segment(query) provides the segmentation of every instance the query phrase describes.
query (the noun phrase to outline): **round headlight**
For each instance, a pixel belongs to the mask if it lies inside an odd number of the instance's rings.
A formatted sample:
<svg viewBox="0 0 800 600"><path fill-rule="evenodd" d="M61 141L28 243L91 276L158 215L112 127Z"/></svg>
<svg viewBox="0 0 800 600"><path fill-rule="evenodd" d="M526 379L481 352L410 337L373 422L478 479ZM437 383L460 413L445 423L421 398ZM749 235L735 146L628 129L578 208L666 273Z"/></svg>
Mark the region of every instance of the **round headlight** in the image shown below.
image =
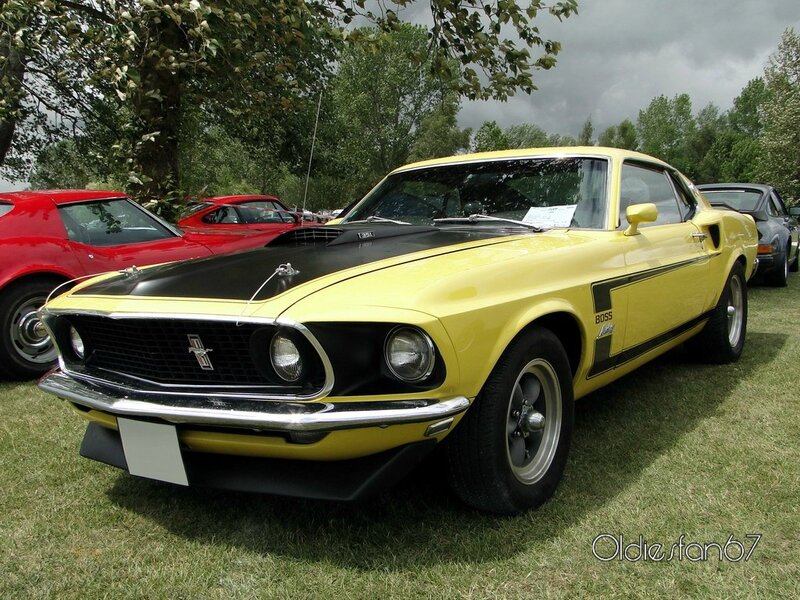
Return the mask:
<svg viewBox="0 0 800 600"><path fill-rule="evenodd" d="M80 335L73 325L70 328L69 335L70 345L73 352L77 358L83 360L85 353L85 348L84 343Z"/></svg>
<svg viewBox="0 0 800 600"><path fill-rule="evenodd" d="M433 370L435 358L434 345L430 338L420 330L408 327L398 327L391 332L387 338L385 345L385 360L392 374L399 379L406 382L415 382L428 378Z"/></svg>
<svg viewBox="0 0 800 600"><path fill-rule="evenodd" d="M278 333L272 339L270 346L270 358L272 366L276 373L284 380L291 383L298 381L303 373L302 357L299 350L293 341L282 334Z"/></svg>

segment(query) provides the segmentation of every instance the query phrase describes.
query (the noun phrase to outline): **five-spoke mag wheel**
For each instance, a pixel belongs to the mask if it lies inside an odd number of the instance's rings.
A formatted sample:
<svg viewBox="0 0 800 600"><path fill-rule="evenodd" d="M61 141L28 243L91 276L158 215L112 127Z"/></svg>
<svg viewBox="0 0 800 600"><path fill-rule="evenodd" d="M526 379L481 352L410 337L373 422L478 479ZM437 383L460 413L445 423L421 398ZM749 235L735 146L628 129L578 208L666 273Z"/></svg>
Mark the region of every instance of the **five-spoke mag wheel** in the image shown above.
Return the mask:
<svg viewBox="0 0 800 600"><path fill-rule="evenodd" d="M462 501L478 509L504 514L515 514L540 505L554 493L565 468L572 432L574 408L572 384L572 371L564 347L549 329L533 326L520 334L508 347L496 364L475 401L454 431L445 441L451 486Z"/></svg>
<svg viewBox="0 0 800 600"><path fill-rule="evenodd" d="M520 373L513 387L509 403L506 428L507 438L507 457L513 473L521 483L533 483L546 473L555 453L560 433L561 409L561 397L557 375L551 365L543 359L535 359L527 364Z"/></svg>

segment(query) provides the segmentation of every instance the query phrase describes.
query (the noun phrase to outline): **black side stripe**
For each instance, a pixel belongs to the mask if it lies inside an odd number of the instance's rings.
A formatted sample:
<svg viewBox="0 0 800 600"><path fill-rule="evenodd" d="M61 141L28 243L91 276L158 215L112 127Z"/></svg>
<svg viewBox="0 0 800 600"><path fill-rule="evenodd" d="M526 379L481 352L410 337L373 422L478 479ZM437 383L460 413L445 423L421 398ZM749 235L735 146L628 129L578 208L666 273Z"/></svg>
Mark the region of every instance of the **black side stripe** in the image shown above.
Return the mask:
<svg viewBox="0 0 800 600"><path fill-rule="evenodd" d="M606 336L595 341L595 359L586 379L590 379L625 364L679 336L709 318L713 311L707 311L701 315L673 329L610 357L611 336Z"/></svg>
<svg viewBox="0 0 800 600"><path fill-rule="evenodd" d="M709 256L702 256L700 257L691 259L672 264L645 270L635 273L593 283L592 288L593 300L595 313L611 310L611 291L617 288L622 287L648 279L659 276L666 273L692 264L709 260Z"/></svg>
<svg viewBox="0 0 800 600"><path fill-rule="evenodd" d="M594 355L593 363L587 375L588 380L633 360L684 333L701 322L709 318L710 311L671 330L623 351L615 355L611 356L611 345L613 334L602 337L595 340ZM678 269L697 263L709 260L708 255L671 264L593 283L592 290L594 309L595 313L612 310L611 292L615 289L653 278Z"/></svg>

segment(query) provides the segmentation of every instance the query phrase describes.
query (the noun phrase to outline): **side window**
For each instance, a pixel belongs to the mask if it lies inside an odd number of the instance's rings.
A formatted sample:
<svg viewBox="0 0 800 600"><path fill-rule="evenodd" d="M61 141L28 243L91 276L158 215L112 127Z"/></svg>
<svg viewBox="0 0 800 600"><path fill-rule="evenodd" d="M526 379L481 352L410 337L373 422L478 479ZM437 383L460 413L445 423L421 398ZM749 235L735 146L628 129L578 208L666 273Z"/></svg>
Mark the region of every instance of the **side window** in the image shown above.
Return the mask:
<svg viewBox="0 0 800 600"><path fill-rule="evenodd" d="M670 178L677 196L678 200L679 211L681 216L681 220L685 220L692 217L695 209L696 203L694 198L686 189L683 183L677 175L673 173L670 173Z"/></svg>
<svg viewBox="0 0 800 600"><path fill-rule="evenodd" d="M125 199L114 199L80 203L61 204L58 209L68 235L71 240L96 246L107 246L154 241L175 236L174 234L147 212Z"/></svg>
<svg viewBox="0 0 800 600"><path fill-rule="evenodd" d="M776 217L780 217L780 212L776 206L774 198L770 196L768 200L766 205L767 207L767 211L770 216Z"/></svg>
<svg viewBox="0 0 800 600"><path fill-rule="evenodd" d="M208 213L202 217L202 222L211 224L215 224L219 223L223 215L223 209L220 208L215 210Z"/></svg>
<svg viewBox="0 0 800 600"><path fill-rule="evenodd" d="M203 222L211 224L224 224L239 223L238 215L233 207L224 206L207 214L202 218Z"/></svg>
<svg viewBox="0 0 800 600"><path fill-rule="evenodd" d="M787 217L788 213L782 201L778 195L773 191L770 197L771 203L777 215L783 217Z"/></svg>
<svg viewBox="0 0 800 600"><path fill-rule="evenodd" d="M631 204L652 203L656 205L658 212L657 220L653 223L646 223L642 226L658 225L682 222L682 216L673 186L666 173L662 170L625 163L622 168L620 190L620 228L627 226L625 218L625 211Z"/></svg>

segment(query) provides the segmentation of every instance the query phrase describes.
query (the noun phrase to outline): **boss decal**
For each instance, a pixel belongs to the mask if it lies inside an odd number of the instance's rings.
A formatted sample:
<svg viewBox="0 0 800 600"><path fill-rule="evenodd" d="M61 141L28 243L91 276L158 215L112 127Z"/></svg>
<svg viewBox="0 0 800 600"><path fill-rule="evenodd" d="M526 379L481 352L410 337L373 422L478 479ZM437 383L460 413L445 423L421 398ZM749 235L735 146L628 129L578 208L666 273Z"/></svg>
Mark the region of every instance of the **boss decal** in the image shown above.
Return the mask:
<svg viewBox="0 0 800 600"><path fill-rule="evenodd" d="M595 323L598 324L604 323L613 320L613 311L609 310L595 315Z"/></svg>

